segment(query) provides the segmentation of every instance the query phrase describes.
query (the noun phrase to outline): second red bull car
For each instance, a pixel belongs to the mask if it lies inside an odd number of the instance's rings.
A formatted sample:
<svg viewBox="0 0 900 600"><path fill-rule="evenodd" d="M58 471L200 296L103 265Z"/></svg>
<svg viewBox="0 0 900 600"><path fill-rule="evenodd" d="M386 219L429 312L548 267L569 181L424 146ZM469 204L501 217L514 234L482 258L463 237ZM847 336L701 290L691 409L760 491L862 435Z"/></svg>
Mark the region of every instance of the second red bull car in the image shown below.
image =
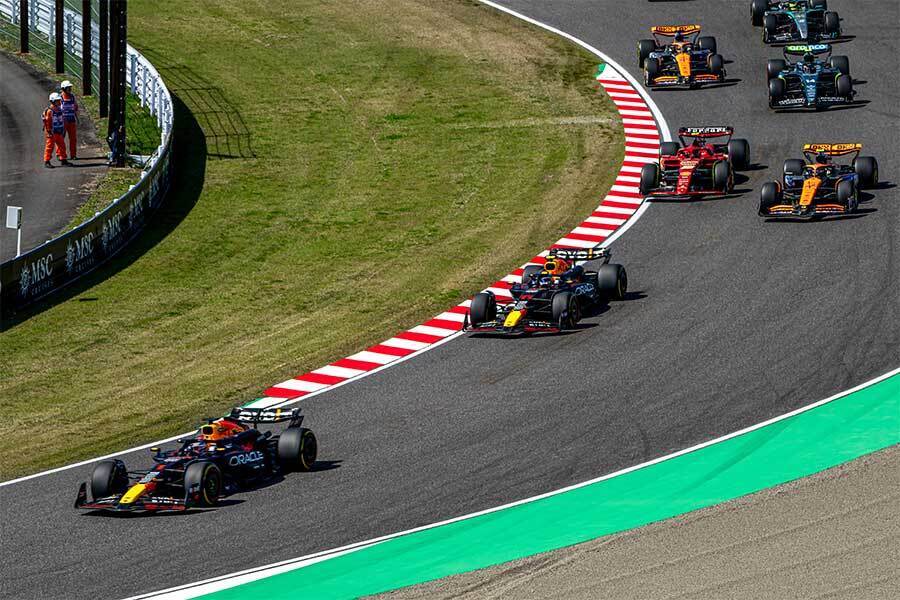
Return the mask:
<svg viewBox="0 0 900 600"><path fill-rule="evenodd" d="M732 139L734 132L733 127L719 126L715 127L684 127L678 130L679 142L661 142L659 152L659 163L650 163L643 165L640 178L640 191L644 196L657 197L688 198L697 196L729 194L734 188L734 172L750 168L750 145L746 139Z"/></svg>
<svg viewBox="0 0 900 600"><path fill-rule="evenodd" d="M510 290L513 302L499 306L493 293L484 291L473 297L463 329L473 333L503 335L516 335L536 333L555 333L575 327L585 312L605 304L612 300L623 300L627 290L627 275L624 266L609 263L611 253L606 249L555 249L549 253L543 265L529 265L524 268L521 283L514 284Z"/></svg>

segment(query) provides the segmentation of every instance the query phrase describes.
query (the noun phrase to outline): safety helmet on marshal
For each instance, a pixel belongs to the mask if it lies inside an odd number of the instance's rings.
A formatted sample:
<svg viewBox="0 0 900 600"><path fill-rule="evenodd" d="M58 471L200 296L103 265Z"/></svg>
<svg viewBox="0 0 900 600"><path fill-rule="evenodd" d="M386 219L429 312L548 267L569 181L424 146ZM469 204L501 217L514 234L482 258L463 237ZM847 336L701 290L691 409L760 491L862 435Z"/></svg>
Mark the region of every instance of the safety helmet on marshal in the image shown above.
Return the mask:
<svg viewBox="0 0 900 600"><path fill-rule="evenodd" d="M64 90L73 87L73 85L69 80L65 80L61 83L60 88Z"/></svg>
<svg viewBox="0 0 900 600"><path fill-rule="evenodd" d="M58 92L54 92L49 95L49 101L52 102L61 101L61 96Z"/></svg>

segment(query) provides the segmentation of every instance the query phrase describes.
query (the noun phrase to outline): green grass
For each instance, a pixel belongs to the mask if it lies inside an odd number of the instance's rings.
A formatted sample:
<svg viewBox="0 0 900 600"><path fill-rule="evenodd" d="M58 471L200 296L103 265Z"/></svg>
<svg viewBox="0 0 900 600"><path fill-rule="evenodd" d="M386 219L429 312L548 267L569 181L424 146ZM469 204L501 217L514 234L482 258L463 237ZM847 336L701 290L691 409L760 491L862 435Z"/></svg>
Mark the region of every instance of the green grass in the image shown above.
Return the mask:
<svg viewBox="0 0 900 600"><path fill-rule="evenodd" d="M0 477L5 478L188 430L197 420L258 396L267 386L351 353L416 324L473 293L544 248L586 216L610 186L622 157L623 134L612 103L594 86L595 61L580 49L473 2L404 0L326 1L130 1L130 41L151 58L176 96L177 179L166 207L137 243L101 275L94 276L68 300L37 313L0 335L0 433L4 438ZM572 117L597 117L586 124L564 124ZM37 436L52 422L54 434Z"/></svg>

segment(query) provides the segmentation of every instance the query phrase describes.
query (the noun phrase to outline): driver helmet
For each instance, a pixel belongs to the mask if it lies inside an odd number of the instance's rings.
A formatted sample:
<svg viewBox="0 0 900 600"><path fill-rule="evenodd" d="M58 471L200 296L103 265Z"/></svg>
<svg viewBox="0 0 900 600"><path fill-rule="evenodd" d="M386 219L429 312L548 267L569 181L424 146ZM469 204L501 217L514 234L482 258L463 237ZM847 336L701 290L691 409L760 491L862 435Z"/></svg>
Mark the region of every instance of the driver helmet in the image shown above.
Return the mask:
<svg viewBox="0 0 900 600"><path fill-rule="evenodd" d="M674 41L677 43L682 43L686 40L684 34L680 31L679 31L675 33L674 37Z"/></svg>
<svg viewBox="0 0 900 600"><path fill-rule="evenodd" d="M827 164L830 162L830 158L827 153L823 152L819 152L816 156L816 163L821 164Z"/></svg>
<svg viewBox="0 0 900 600"><path fill-rule="evenodd" d="M231 437L245 429L243 425L225 418L221 418L204 425L200 427L199 431L198 440L205 442L216 442Z"/></svg>
<svg viewBox="0 0 900 600"><path fill-rule="evenodd" d="M543 268L543 274L547 274L553 276L558 276L567 271L571 267L565 260L558 258L551 258L546 261Z"/></svg>

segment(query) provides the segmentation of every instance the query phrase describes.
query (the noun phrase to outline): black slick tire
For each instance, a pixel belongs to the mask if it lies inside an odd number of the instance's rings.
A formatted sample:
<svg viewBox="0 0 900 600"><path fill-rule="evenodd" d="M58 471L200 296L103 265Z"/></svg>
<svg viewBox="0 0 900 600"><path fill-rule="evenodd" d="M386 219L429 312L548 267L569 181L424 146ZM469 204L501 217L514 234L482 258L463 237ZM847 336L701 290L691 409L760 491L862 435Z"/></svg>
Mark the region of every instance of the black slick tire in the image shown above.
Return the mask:
<svg viewBox="0 0 900 600"><path fill-rule="evenodd" d="M580 312L577 298L574 293L567 291L557 292L552 298L551 303L551 311L553 322L558 325L563 329L573 328L577 324L580 319Z"/></svg>
<svg viewBox="0 0 900 600"><path fill-rule="evenodd" d="M652 163L648 163L643 165L641 169L640 190L641 194L645 196L647 195L659 187L660 171L659 165Z"/></svg>
<svg viewBox="0 0 900 600"><path fill-rule="evenodd" d="M877 161L874 157L866 156L862 156L855 159L853 163L853 168L858 176L861 189L870 189L876 187L879 181L878 165Z"/></svg>
<svg viewBox="0 0 900 600"><path fill-rule="evenodd" d="M311 470L317 458L317 440L313 432L309 429L301 427L290 427L279 436L277 447L278 460L283 470L288 472L299 471L305 472Z"/></svg>
<svg viewBox="0 0 900 600"><path fill-rule="evenodd" d="M105 460L97 463L94 467L91 473L91 493L94 500L122 493L128 488L128 480L127 471L124 463L120 460Z"/></svg>
<svg viewBox="0 0 900 600"><path fill-rule="evenodd" d="M745 170L749 168L750 164L750 147L749 142L745 139L733 139L728 142L727 147L728 157L732 165L735 170Z"/></svg>
<svg viewBox="0 0 900 600"><path fill-rule="evenodd" d="M216 505L223 489L223 481L222 474L218 466L210 461L201 460L189 464L185 470L184 481L185 491L189 496L187 499L190 506L209 507ZM199 486L198 491L191 495L191 489L195 486Z"/></svg>
<svg viewBox="0 0 900 600"><path fill-rule="evenodd" d="M473 297L469 310L470 325L474 326L495 321L496 319L496 299L494 295L488 292L480 292Z"/></svg>
<svg viewBox="0 0 900 600"><path fill-rule="evenodd" d="M613 300L619 301L624 300L627 290L627 274L625 269L622 265L616 264L605 264L600 267L597 277L599 290L601 295L606 301Z"/></svg>

